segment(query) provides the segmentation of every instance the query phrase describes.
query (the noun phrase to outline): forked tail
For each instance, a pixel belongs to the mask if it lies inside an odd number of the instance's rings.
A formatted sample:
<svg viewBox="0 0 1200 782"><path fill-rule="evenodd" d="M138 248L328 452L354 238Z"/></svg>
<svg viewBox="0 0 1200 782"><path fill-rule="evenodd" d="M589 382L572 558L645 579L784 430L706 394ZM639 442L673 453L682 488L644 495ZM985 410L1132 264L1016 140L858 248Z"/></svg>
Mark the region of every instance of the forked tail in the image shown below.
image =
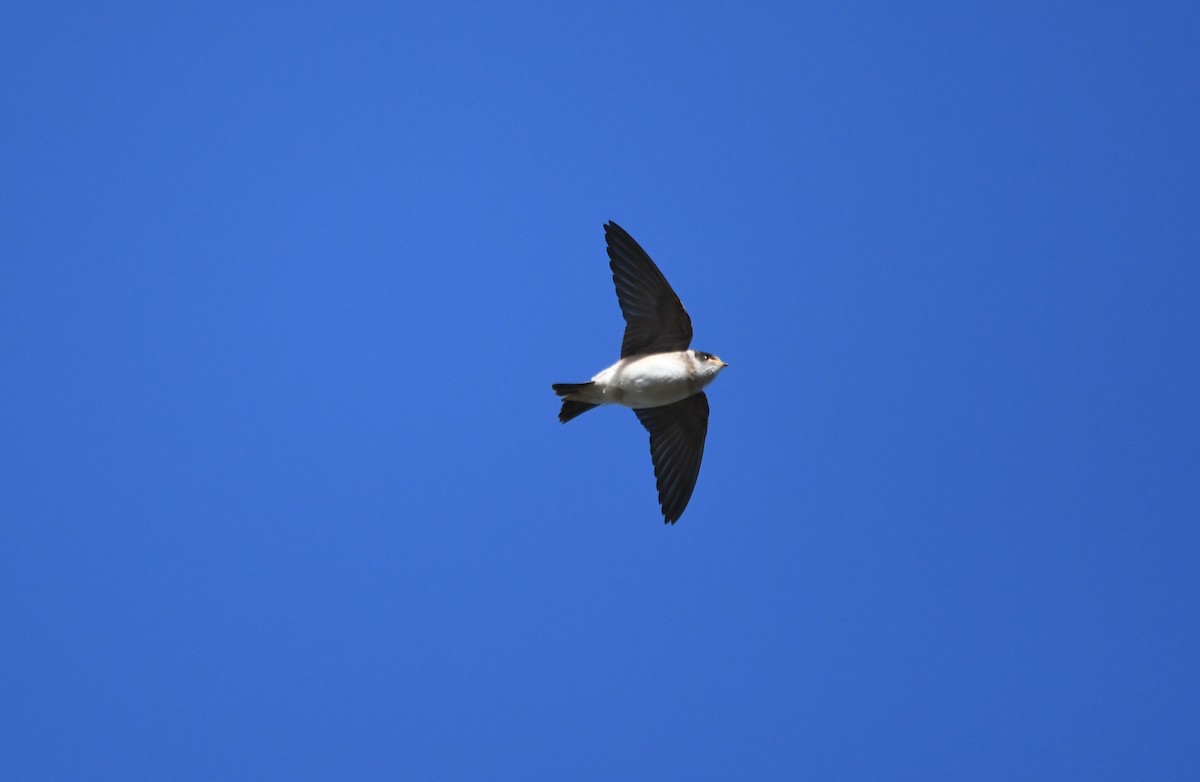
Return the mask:
<svg viewBox="0 0 1200 782"><path fill-rule="evenodd" d="M565 423L600 405L591 403L573 400L568 397L594 384L590 382L573 384L569 383L559 384L552 384L553 391L563 399L562 407L558 416L560 423Z"/></svg>

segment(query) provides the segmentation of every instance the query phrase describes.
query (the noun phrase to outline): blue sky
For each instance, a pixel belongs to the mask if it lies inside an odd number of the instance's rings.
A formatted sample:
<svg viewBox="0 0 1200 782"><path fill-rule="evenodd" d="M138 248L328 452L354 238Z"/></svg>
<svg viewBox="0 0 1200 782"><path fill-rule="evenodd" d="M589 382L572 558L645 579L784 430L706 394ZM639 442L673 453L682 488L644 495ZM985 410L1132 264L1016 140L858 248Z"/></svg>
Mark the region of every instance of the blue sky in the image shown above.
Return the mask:
<svg viewBox="0 0 1200 782"><path fill-rule="evenodd" d="M0 14L0 336L0 438L0 775L7 779L1191 779L1200 763L1200 403L1200 13L1194 3L836 4L7 4ZM695 344L732 364L709 391L712 413L705 463L690 508L676 527L661 524L645 433L628 410L600 410L561 427L550 382L584 380L616 358L622 329L600 228L609 219L628 229L658 262L693 317Z"/></svg>

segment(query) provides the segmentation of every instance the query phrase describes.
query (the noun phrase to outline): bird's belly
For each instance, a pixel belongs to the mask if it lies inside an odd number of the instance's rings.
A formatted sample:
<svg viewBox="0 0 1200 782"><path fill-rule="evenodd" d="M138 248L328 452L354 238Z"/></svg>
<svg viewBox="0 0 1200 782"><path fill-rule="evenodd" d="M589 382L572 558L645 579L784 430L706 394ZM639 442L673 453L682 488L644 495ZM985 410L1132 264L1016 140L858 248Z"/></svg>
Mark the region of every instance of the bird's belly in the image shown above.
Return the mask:
<svg viewBox="0 0 1200 782"><path fill-rule="evenodd" d="M595 381L601 387L606 402L637 409L662 406L674 403L690 396L699 390L694 378L674 355L667 354L622 361L596 376Z"/></svg>
<svg viewBox="0 0 1200 782"><path fill-rule="evenodd" d="M624 389L618 404L635 409L658 407L674 403L692 395L694 391L686 385L674 384L646 388L638 387Z"/></svg>

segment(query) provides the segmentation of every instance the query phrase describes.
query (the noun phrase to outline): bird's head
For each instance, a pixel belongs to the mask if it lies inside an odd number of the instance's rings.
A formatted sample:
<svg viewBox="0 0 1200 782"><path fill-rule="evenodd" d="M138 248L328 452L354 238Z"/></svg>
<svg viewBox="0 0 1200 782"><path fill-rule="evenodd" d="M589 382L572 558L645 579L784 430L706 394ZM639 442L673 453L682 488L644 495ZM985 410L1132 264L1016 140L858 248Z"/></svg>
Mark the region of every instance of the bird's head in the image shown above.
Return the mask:
<svg viewBox="0 0 1200 782"><path fill-rule="evenodd" d="M715 355L701 351L691 351L699 369L700 373L714 378L719 372L728 366L728 364Z"/></svg>

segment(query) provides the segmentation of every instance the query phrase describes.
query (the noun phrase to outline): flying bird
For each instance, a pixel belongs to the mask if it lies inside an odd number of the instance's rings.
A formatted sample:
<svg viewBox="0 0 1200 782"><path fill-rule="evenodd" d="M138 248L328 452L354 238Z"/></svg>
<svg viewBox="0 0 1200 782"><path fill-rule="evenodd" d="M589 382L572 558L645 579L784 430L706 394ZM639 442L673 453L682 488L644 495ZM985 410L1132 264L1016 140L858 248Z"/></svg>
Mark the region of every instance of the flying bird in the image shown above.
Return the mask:
<svg viewBox="0 0 1200 782"><path fill-rule="evenodd" d="M611 403L631 408L650 435L650 448L664 522L673 524L681 517L693 493L701 463L708 425L709 405L703 389L728 365L713 354L689 349L693 334L691 321L680 300L651 258L627 232L611 221L604 226L610 265L618 299L626 324L619 361L595 375L589 382L552 384L553 391L563 400L558 421L565 423L598 406Z"/></svg>

